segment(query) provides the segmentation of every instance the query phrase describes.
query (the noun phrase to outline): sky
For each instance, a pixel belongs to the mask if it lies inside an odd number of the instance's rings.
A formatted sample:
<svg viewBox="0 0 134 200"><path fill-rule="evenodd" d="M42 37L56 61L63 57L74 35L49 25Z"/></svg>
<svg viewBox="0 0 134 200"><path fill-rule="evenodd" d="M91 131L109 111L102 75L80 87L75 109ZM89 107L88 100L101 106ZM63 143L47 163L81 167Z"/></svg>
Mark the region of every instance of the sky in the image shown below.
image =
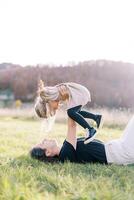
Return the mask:
<svg viewBox="0 0 134 200"><path fill-rule="evenodd" d="M75 62L100 59L114 60L134 63L134 11L133 13L134 4L134 0L0 0L0 63L5 62L10 62L23 65L50 64L65 64L71 62Z"/></svg>

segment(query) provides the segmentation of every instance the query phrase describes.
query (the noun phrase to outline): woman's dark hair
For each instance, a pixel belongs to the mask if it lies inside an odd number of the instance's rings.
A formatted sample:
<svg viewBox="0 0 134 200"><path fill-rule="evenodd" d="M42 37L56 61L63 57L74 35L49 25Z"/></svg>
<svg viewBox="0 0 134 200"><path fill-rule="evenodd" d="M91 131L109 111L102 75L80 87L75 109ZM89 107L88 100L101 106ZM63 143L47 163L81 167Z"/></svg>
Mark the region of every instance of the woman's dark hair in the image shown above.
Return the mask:
<svg viewBox="0 0 134 200"><path fill-rule="evenodd" d="M58 156L56 156L50 157L46 156L45 152L46 151L40 148L35 148L37 147L33 148L30 152L31 157L38 160L45 162L50 162L51 163L58 162L59 161Z"/></svg>

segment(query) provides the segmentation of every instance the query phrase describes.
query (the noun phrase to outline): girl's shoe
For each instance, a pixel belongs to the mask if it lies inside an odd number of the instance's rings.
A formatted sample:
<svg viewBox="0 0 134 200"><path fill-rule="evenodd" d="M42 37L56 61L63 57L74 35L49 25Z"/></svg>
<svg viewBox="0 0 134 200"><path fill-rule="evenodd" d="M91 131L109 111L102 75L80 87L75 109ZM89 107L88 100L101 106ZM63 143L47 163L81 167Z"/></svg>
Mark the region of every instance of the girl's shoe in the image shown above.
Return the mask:
<svg viewBox="0 0 134 200"><path fill-rule="evenodd" d="M93 128L90 129L90 131L87 127L86 129L86 136L84 142L84 144L88 144L90 142L96 137L97 131Z"/></svg>

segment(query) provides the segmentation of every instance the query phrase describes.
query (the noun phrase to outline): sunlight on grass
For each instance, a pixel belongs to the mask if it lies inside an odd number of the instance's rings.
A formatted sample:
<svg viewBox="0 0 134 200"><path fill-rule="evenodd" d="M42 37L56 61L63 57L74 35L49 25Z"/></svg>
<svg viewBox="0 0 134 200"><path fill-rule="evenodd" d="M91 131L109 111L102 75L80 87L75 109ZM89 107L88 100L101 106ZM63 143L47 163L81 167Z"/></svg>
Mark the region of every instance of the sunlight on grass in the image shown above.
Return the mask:
<svg viewBox="0 0 134 200"><path fill-rule="evenodd" d="M52 133L48 135L42 133L40 127L41 123L38 121L7 118L1 118L0 123L0 200L51 200L70 199L74 200L78 199L85 200L89 199L94 200L114 200L112 199L124 200L128 199L132 200L134 196L134 166L116 166L114 165L108 166L97 164L73 164L68 162L64 164L58 163L53 165L39 162L30 158L28 153L31 147L45 137L55 138L62 143L65 137L67 127L65 124L55 123ZM122 131L122 127L113 128L107 127L99 131L97 137L105 141L121 136ZM83 130L78 126L78 135L83 137Z"/></svg>

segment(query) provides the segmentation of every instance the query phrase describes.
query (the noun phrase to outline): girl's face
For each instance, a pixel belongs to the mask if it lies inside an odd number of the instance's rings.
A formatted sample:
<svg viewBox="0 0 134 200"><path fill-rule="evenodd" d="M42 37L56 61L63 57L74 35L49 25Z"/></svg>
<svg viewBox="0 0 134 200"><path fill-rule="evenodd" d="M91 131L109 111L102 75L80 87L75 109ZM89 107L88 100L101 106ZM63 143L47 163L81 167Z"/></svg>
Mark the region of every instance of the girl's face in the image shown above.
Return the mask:
<svg viewBox="0 0 134 200"><path fill-rule="evenodd" d="M50 108L50 110L56 111L58 109L59 105L59 101L57 100L58 101L54 100L53 101L49 101L48 103Z"/></svg>
<svg viewBox="0 0 134 200"><path fill-rule="evenodd" d="M55 101L50 101L49 104L52 109L57 110L59 105L59 101L57 101L53 100Z"/></svg>

